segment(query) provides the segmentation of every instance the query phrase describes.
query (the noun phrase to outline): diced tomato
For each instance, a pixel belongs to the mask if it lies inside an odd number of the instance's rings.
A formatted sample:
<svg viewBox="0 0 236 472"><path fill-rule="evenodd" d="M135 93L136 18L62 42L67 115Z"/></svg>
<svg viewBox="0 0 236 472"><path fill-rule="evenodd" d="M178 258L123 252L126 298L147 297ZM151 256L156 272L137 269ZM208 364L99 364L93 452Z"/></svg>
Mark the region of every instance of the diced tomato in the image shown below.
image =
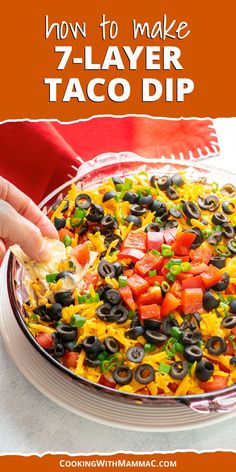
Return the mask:
<svg viewBox="0 0 236 472"><path fill-rule="evenodd" d="M154 275L156 276L151 276L145 277L145 279L148 283L150 286L154 286L156 283L156 282L160 284L165 280L164 276L160 275Z"/></svg>
<svg viewBox="0 0 236 472"><path fill-rule="evenodd" d="M174 382L172 382L168 384L168 386L171 390L174 394L175 393L178 387L178 384Z"/></svg>
<svg viewBox="0 0 236 472"><path fill-rule="evenodd" d="M145 292L148 288L148 284L146 280L137 274L135 274L129 278L128 279L128 285L131 289L133 294L135 295L139 295Z"/></svg>
<svg viewBox="0 0 236 472"><path fill-rule="evenodd" d="M226 340L227 345L227 349L225 353L225 355L234 356L235 352L234 351L233 344L228 340Z"/></svg>
<svg viewBox="0 0 236 472"><path fill-rule="evenodd" d="M209 243L203 243L201 246L195 249L190 250L189 256L194 263L199 263L204 262L207 264L208 264L213 254L213 252L212 248L207 244Z"/></svg>
<svg viewBox="0 0 236 472"><path fill-rule="evenodd" d="M162 303L162 295L161 288L157 286L151 286L153 287L149 287L147 292L142 294L137 297L137 303L140 305L147 305L155 303L159 305L160 304Z"/></svg>
<svg viewBox="0 0 236 472"><path fill-rule="evenodd" d="M114 388L116 387L116 383L113 379L112 377L107 374L101 374L100 378L98 383L101 385L112 388Z"/></svg>
<svg viewBox="0 0 236 472"><path fill-rule="evenodd" d="M144 257L145 254L143 250L132 248L124 248L119 252L118 257L120 259L126 258L131 259L132 262L136 262L140 260Z"/></svg>
<svg viewBox="0 0 236 472"><path fill-rule="evenodd" d="M131 311L135 311L136 307L136 306L131 289L128 285L125 286L119 289L119 292L121 297L124 302L128 307Z"/></svg>
<svg viewBox="0 0 236 472"><path fill-rule="evenodd" d="M202 272L200 276L205 287L206 288L212 287L212 286L216 284L222 279L222 275L219 269L216 267L212 265L209 265L206 271Z"/></svg>
<svg viewBox="0 0 236 472"><path fill-rule="evenodd" d="M188 232L181 232L176 234L176 238L175 242L172 245L172 251L174 251L175 255L184 255L182 256L188 255L192 244L196 238L196 234Z"/></svg>
<svg viewBox="0 0 236 472"><path fill-rule="evenodd" d="M140 249L144 251L146 250L146 233L143 231L138 232L131 230L128 234L122 245L122 249L125 248L133 248Z"/></svg>
<svg viewBox="0 0 236 472"><path fill-rule="evenodd" d="M229 295L236 295L236 285L232 283L230 283L225 291L226 294Z"/></svg>
<svg viewBox="0 0 236 472"><path fill-rule="evenodd" d="M83 243L85 244L81 244L72 249L71 254L71 255L75 257L80 265L84 267L89 261L90 259L90 251L88 245L89 244Z"/></svg>
<svg viewBox="0 0 236 472"><path fill-rule="evenodd" d="M63 242L64 242L65 235L66 236L70 236L68 237L73 238L74 236L74 234L72 232L65 228L63 228L58 231L60 241Z"/></svg>
<svg viewBox="0 0 236 472"><path fill-rule="evenodd" d="M98 281L98 274L94 272L87 272L84 277L83 280L84 284L83 285L83 292L85 292L89 289L90 285L94 285L92 286L95 287Z"/></svg>
<svg viewBox="0 0 236 472"><path fill-rule="evenodd" d="M168 314L175 310L180 304L181 303L180 299L176 297L176 296L169 291L170 292L167 292L164 298L161 308L161 317L163 318L167 316L168 316Z"/></svg>
<svg viewBox="0 0 236 472"><path fill-rule="evenodd" d="M146 241L147 249L150 250L160 250L164 240L163 232L151 232L151 231L146 233Z"/></svg>
<svg viewBox="0 0 236 472"><path fill-rule="evenodd" d="M182 284L177 280L175 280L170 289L170 293L172 293L175 297L180 298L181 298L182 288Z"/></svg>
<svg viewBox="0 0 236 472"><path fill-rule="evenodd" d="M195 311L202 311L203 290L199 288L187 288L182 291L181 302L182 309L184 313L191 313Z"/></svg>
<svg viewBox="0 0 236 472"><path fill-rule="evenodd" d="M139 274L144 277L148 275L149 271L154 270L158 270L162 267L164 260L165 259L161 256L157 257L151 252L149 252L145 254L145 255L142 259L135 264L135 271Z"/></svg>
<svg viewBox="0 0 236 472"><path fill-rule="evenodd" d="M191 267L189 271L188 272L189 274L196 275L200 274L208 269L208 265L202 262L203 263L195 264L191 263Z"/></svg>
<svg viewBox="0 0 236 472"><path fill-rule="evenodd" d="M176 234L178 230L177 228L171 228L169 229L165 229L163 232L164 239L166 244L170 245L174 242L176 238Z"/></svg>
<svg viewBox="0 0 236 472"><path fill-rule="evenodd" d="M149 305L140 305L138 309L139 313L139 316L141 320L147 319L151 319L156 318L154 319L159 319L161 318L160 313L160 306L156 304L151 304Z"/></svg>
<svg viewBox="0 0 236 472"><path fill-rule="evenodd" d="M184 280L185 280L189 279L193 277L193 275L188 273L182 272L181 273L177 275L176 279L181 282Z"/></svg>
<svg viewBox="0 0 236 472"><path fill-rule="evenodd" d="M203 392L211 392L216 390L220 390L226 388L228 383L228 377L224 377L215 375L212 381L211 380L206 382L199 382L199 386L205 391Z"/></svg>
<svg viewBox="0 0 236 472"><path fill-rule="evenodd" d="M124 270L123 273L125 277L130 277L134 274L134 270L132 269L126 269L128 270Z"/></svg>
<svg viewBox="0 0 236 472"><path fill-rule="evenodd" d="M76 368L77 363L79 356L80 355L76 352L70 351L68 352L66 352L62 357L62 361L64 365L68 368Z"/></svg>
<svg viewBox="0 0 236 472"><path fill-rule="evenodd" d="M45 349L51 349L53 348L54 342L51 334L49 333L40 332L36 337L36 340L41 347Z"/></svg>
<svg viewBox="0 0 236 472"><path fill-rule="evenodd" d="M236 327L231 329L231 333L235 335L236 337Z"/></svg>
<svg viewBox="0 0 236 472"><path fill-rule="evenodd" d="M182 280L182 287L185 288L200 288L203 290L205 287L202 280L200 275L196 275L198 276L191 276L191 277L184 280Z"/></svg>

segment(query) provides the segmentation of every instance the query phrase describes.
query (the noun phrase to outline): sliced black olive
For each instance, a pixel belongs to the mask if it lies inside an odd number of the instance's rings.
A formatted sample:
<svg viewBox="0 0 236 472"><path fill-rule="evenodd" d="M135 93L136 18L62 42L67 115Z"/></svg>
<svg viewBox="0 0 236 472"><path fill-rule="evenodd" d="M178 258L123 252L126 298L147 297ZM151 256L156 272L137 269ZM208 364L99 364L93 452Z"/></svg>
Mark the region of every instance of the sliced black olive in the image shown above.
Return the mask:
<svg viewBox="0 0 236 472"><path fill-rule="evenodd" d="M51 320L51 318L48 312L46 305L41 305L37 307L32 311L37 315L39 315L41 320L46 322L50 322Z"/></svg>
<svg viewBox="0 0 236 472"><path fill-rule="evenodd" d="M153 204L150 208L152 212L154 212L156 216L160 217L166 214L167 212L167 207L165 203L158 200L155 200Z"/></svg>
<svg viewBox="0 0 236 472"><path fill-rule="evenodd" d="M61 307L69 306L73 304L74 304L74 300L72 296L72 292L70 291L65 291L63 292L59 292L54 295L55 301L55 302L60 304L63 306Z"/></svg>
<svg viewBox="0 0 236 472"><path fill-rule="evenodd" d="M126 331L125 336L131 339L138 339L136 338L144 334L145 330L144 330L143 326L140 325L130 329L131 330Z"/></svg>
<svg viewBox="0 0 236 472"><path fill-rule="evenodd" d="M195 331L186 331L183 333L182 344L186 346L191 346L195 345L201 340L202 336L201 332L197 330L193 330Z"/></svg>
<svg viewBox="0 0 236 472"><path fill-rule="evenodd" d="M138 200L138 204L142 206L146 206L148 207L152 205L154 201L152 195L148 194L149 195L144 195L140 196Z"/></svg>
<svg viewBox="0 0 236 472"><path fill-rule="evenodd" d="M159 224L155 223L151 223L146 226L144 231L147 232L159 232L161 228L161 226Z"/></svg>
<svg viewBox="0 0 236 472"><path fill-rule="evenodd" d="M185 231L185 232L189 232L195 234L196 236L196 237L191 246L192 249L196 249L196 248L200 247L203 242L203 238L204 239L201 231L200 228L194 227L190 229Z"/></svg>
<svg viewBox="0 0 236 472"><path fill-rule="evenodd" d="M228 196L232 197L236 195L236 189L234 185L230 183L226 184L222 187L221 192L224 197L230 197Z"/></svg>
<svg viewBox="0 0 236 472"><path fill-rule="evenodd" d="M228 218L224 213L219 211L219 212L214 213L214 214L211 219L211 220L214 225L222 225L226 223L228 223Z"/></svg>
<svg viewBox="0 0 236 472"><path fill-rule="evenodd" d="M121 297L119 291L112 288L104 292L104 297L103 297L105 302L108 303L112 305L117 305L120 303L121 299Z"/></svg>
<svg viewBox="0 0 236 472"><path fill-rule="evenodd" d="M232 313L236 313L236 299L232 300L231 300L229 304L229 311Z"/></svg>
<svg viewBox="0 0 236 472"><path fill-rule="evenodd" d="M131 322L130 327L133 328L140 326L141 326L141 324L138 314L135 314L132 319Z"/></svg>
<svg viewBox="0 0 236 472"><path fill-rule="evenodd" d="M199 219L201 215L200 211L197 205L193 202L184 202L183 205L183 211L186 216L191 219L191 218L195 219Z"/></svg>
<svg viewBox="0 0 236 472"><path fill-rule="evenodd" d="M142 226L142 222L140 218L138 216L130 215L126 217L125 220L128 223L134 223L132 224L136 227L140 227Z"/></svg>
<svg viewBox="0 0 236 472"><path fill-rule="evenodd" d="M102 218L101 223L102 226L107 229L116 229L118 226L117 222L113 216L108 214Z"/></svg>
<svg viewBox="0 0 236 472"><path fill-rule="evenodd" d="M212 375L214 371L214 364L207 360L201 360L197 365L195 371L196 378L201 381L205 381L209 380Z"/></svg>
<svg viewBox="0 0 236 472"><path fill-rule="evenodd" d="M233 214L235 210L235 206L234 203L226 201L223 201L222 204L222 209L225 214L229 215Z"/></svg>
<svg viewBox="0 0 236 472"><path fill-rule="evenodd" d="M207 340L206 344L206 348L210 354L217 356L222 354L226 351L227 347L226 341L222 338L219 336L213 336Z"/></svg>
<svg viewBox="0 0 236 472"><path fill-rule="evenodd" d="M131 347L127 350L126 355L127 359L132 362L136 363L140 362L144 359L145 353L143 347L139 346L135 346Z"/></svg>
<svg viewBox="0 0 236 472"><path fill-rule="evenodd" d="M179 195L175 189L171 186L169 186L166 190L166 196L171 200L177 200L179 197Z"/></svg>
<svg viewBox="0 0 236 472"><path fill-rule="evenodd" d="M130 383L133 377L133 375L132 371L129 367L125 366L119 366L112 372L112 376L114 380L117 384L122 386Z"/></svg>
<svg viewBox="0 0 236 472"><path fill-rule="evenodd" d="M177 185L178 187L182 187L185 183L185 182L179 173L175 173L177 174L172 175L171 180L172 178L172 183L173 185Z"/></svg>
<svg viewBox="0 0 236 472"><path fill-rule="evenodd" d="M66 219L64 217L58 218L60 217L55 217L54 220L54 225L55 227L58 231L66 226Z"/></svg>
<svg viewBox="0 0 236 472"><path fill-rule="evenodd" d="M192 315L193 317L196 321L198 326L200 327L200 323L202 319L200 314L198 312L194 312Z"/></svg>
<svg viewBox="0 0 236 472"><path fill-rule="evenodd" d="M51 320L58 321L61 319L62 313L62 305L59 303L55 303L47 310L49 315L51 319Z"/></svg>
<svg viewBox="0 0 236 472"><path fill-rule="evenodd" d="M96 359L94 359L86 358L84 364L86 365L84 366L95 368L99 366L100 364L100 363L99 359L94 358Z"/></svg>
<svg viewBox="0 0 236 472"><path fill-rule="evenodd" d="M113 176L112 178L113 182L115 185L122 184L124 183L122 179L118 176Z"/></svg>
<svg viewBox="0 0 236 472"><path fill-rule="evenodd" d="M91 354L96 355L104 350L103 344L101 342L96 336L88 336L82 341L82 345L84 350L87 354Z"/></svg>
<svg viewBox="0 0 236 472"><path fill-rule="evenodd" d="M219 306L220 302L220 300L215 297L214 296L210 291L206 291L203 296L203 307L205 311L210 311L217 308Z"/></svg>
<svg viewBox="0 0 236 472"><path fill-rule="evenodd" d="M103 195L103 197L102 202L106 202L112 199L117 196L117 193L114 191L109 191L107 192Z"/></svg>
<svg viewBox="0 0 236 472"><path fill-rule="evenodd" d="M68 351L79 352L82 350L82 346L81 344L77 344L73 341L69 341L67 342L63 342L64 348L68 350Z"/></svg>
<svg viewBox="0 0 236 472"><path fill-rule="evenodd" d="M57 343L55 346L53 353L53 357L58 358L62 357L65 351L65 349L62 343Z"/></svg>
<svg viewBox="0 0 236 472"><path fill-rule="evenodd" d="M75 206L81 209L82 209L86 210L90 208L91 204L91 199L89 195L85 194L80 194L76 197L75 202Z"/></svg>
<svg viewBox="0 0 236 472"><path fill-rule="evenodd" d="M132 204L134 205L130 205L130 211L131 215L139 216L143 216L146 212L147 210L141 206L137 204Z"/></svg>
<svg viewBox="0 0 236 472"><path fill-rule="evenodd" d="M185 346L183 353L184 358L188 361L192 363L196 361L196 362L200 362L202 358L203 354L203 353L199 346L195 345Z"/></svg>
<svg viewBox="0 0 236 472"><path fill-rule="evenodd" d="M165 229L170 229L177 228L178 226L178 222L174 220L169 220L165 223L164 228Z"/></svg>
<svg viewBox="0 0 236 472"><path fill-rule="evenodd" d="M68 210L69 208L69 200L65 199L61 200L55 203L51 208L51 210L56 211L59 206L63 200L65 203L65 204L61 211L62 212L64 212Z"/></svg>
<svg viewBox="0 0 236 472"><path fill-rule="evenodd" d="M139 198L137 194L133 192L129 191L125 193L122 199L123 201L127 201L131 204L134 204L138 202L138 198Z"/></svg>
<svg viewBox="0 0 236 472"><path fill-rule="evenodd" d="M157 188L158 184L157 185L158 177L159 176L153 175L152 177L151 175L150 182L151 187L156 188Z"/></svg>
<svg viewBox="0 0 236 472"><path fill-rule="evenodd" d="M178 327L179 325L176 319L168 317L166 317L162 322L160 327L160 331L166 335L168 335L167 336L171 334L171 331L173 327Z"/></svg>
<svg viewBox="0 0 236 472"><path fill-rule="evenodd" d="M115 305L111 310L111 317L117 324L121 324L125 322L128 318L128 310L121 304L117 305Z"/></svg>
<svg viewBox="0 0 236 472"><path fill-rule="evenodd" d="M230 253L236 254L236 239L234 239L236 238L232 239L227 242L227 245L228 249L232 252Z"/></svg>
<svg viewBox="0 0 236 472"><path fill-rule="evenodd" d="M112 289L112 285L108 284L104 284L106 285L102 285L98 288L97 292L99 296L100 300L103 300L104 299L104 295L106 291Z"/></svg>
<svg viewBox="0 0 236 472"><path fill-rule="evenodd" d="M114 262L113 265L115 269L115 275L116 277L120 276L123 272L124 268L123 264L122 264L119 262Z"/></svg>
<svg viewBox="0 0 236 472"><path fill-rule="evenodd" d="M99 262L98 267L98 271L99 275L103 278L110 277L108 278L113 278L115 275L115 269L113 265L113 264L108 261L104 260L103 260Z"/></svg>
<svg viewBox="0 0 236 472"><path fill-rule="evenodd" d="M81 236L85 234L86 234L89 229L89 225L88 225L87 221L85 221L82 226L81 226L78 234L80 235L78 236Z"/></svg>
<svg viewBox="0 0 236 472"><path fill-rule="evenodd" d="M215 231L217 232L213 232L207 239L208 243L212 245L217 245L222 239L223 234L222 233L221 231Z"/></svg>
<svg viewBox="0 0 236 472"><path fill-rule="evenodd" d="M114 248L116 250L120 248L122 241L121 237L118 235L111 233L106 236L104 240L104 243L107 248L110 246L111 242L116 241L118 242Z"/></svg>
<svg viewBox="0 0 236 472"><path fill-rule="evenodd" d="M232 329L232 328L236 327L236 315L231 315L227 316L223 319L221 323L221 327L228 329Z"/></svg>
<svg viewBox="0 0 236 472"><path fill-rule="evenodd" d="M56 328L57 333L59 334L62 341L63 342L69 342L74 340L77 336L77 328L74 328L69 325L65 324L59 324Z"/></svg>
<svg viewBox="0 0 236 472"><path fill-rule="evenodd" d="M171 177L167 175L164 175L162 176L157 179L157 183L158 187L162 190L166 190L168 187L172 185L172 181Z"/></svg>
<svg viewBox="0 0 236 472"><path fill-rule="evenodd" d="M220 205L220 204L219 200L217 196L213 194L214 195L210 195L204 198L205 197L198 196L198 204L201 209L210 211L212 212L218 209Z"/></svg>
<svg viewBox="0 0 236 472"><path fill-rule="evenodd" d="M90 210L86 217L87 219L88 220L92 222L100 222L104 215L104 208L99 205L95 204L91 204L90 206Z"/></svg>
<svg viewBox="0 0 236 472"><path fill-rule="evenodd" d="M174 208L170 208L169 213L170 211L170 215L177 219L182 218L183 215L182 214L179 210L173 207Z"/></svg>
<svg viewBox="0 0 236 472"><path fill-rule="evenodd" d="M168 340L166 339L168 339L166 335L158 331L147 329L144 335L146 339L148 342L159 346L160 345L161 345Z"/></svg>
<svg viewBox="0 0 236 472"><path fill-rule="evenodd" d="M144 319L144 326L146 329L153 330L155 331L160 329L161 323L162 323L161 320L155 319L149 318L151 319L146 318L148 319Z"/></svg>
<svg viewBox="0 0 236 472"><path fill-rule="evenodd" d="M236 355L235 355L233 356L232 356L230 360L230 364L235 366L236 364Z"/></svg>
<svg viewBox="0 0 236 472"><path fill-rule="evenodd" d="M225 272L224 274L223 272L222 278L218 283L211 287L213 290L217 291L221 291L226 290L229 284L230 280L230 278L229 274Z"/></svg>
<svg viewBox="0 0 236 472"><path fill-rule="evenodd" d="M105 303L101 305L96 309L96 314L102 321L106 321L109 320L112 308L110 304Z"/></svg>
<svg viewBox="0 0 236 472"><path fill-rule="evenodd" d="M169 375L173 378L177 380L181 380L187 375L188 371L188 365L186 361L184 360L182 361L177 361L173 362Z"/></svg>
<svg viewBox="0 0 236 472"><path fill-rule="evenodd" d="M109 353L114 354L118 352L120 348L119 343L114 337L110 336L109 336L105 338L104 343L106 349Z"/></svg>
<svg viewBox="0 0 236 472"><path fill-rule="evenodd" d="M151 382L155 379L155 371L153 367L151 365L147 364L142 364L135 369L134 373L134 377L136 381L140 384L147 384Z"/></svg>
<svg viewBox="0 0 236 472"><path fill-rule="evenodd" d="M215 256L210 259L209 264L213 265L218 268L221 269L225 267L226 263L226 258L224 257L219 256Z"/></svg>
<svg viewBox="0 0 236 472"><path fill-rule="evenodd" d="M55 281L57 281L61 279L65 279L67 277L71 278L69 279L74 279L74 275L73 272L69 271L63 271L59 273L58 273L55 279Z"/></svg>
<svg viewBox="0 0 236 472"><path fill-rule="evenodd" d="M233 226L229 224L223 224L222 227L222 232L224 237L230 239L230 238L234 238L235 234L235 230Z"/></svg>

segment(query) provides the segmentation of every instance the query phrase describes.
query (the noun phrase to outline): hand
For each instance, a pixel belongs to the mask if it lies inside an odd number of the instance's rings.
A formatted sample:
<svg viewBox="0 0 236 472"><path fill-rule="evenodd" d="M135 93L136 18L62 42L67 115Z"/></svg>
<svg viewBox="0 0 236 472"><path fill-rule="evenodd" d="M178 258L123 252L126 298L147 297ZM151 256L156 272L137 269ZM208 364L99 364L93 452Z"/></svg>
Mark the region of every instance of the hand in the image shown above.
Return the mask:
<svg viewBox="0 0 236 472"><path fill-rule="evenodd" d="M40 261L47 260L50 256L49 249L43 238L44 235L50 238L58 239L58 234L54 226L46 216L38 208L31 199L9 182L0 176L0 260L3 258L7 248L11 245L16 243L20 245L23 251L31 258Z"/></svg>

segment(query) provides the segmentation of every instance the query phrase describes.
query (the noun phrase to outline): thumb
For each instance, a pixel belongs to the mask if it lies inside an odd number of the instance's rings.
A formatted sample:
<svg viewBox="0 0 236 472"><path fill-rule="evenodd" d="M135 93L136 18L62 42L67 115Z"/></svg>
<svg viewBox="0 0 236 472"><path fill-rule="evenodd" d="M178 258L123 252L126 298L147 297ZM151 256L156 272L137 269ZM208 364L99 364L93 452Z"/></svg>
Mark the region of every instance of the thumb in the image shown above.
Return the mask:
<svg viewBox="0 0 236 472"><path fill-rule="evenodd" d="M6 202L0 199L0 238L4 241L10 240L14 243L19 244L22 250L31 258L40 261L47 261L50 257L50 252L49 248L44 239L38 227L37 227L31 222L16 212L14 208Z"/></svg>

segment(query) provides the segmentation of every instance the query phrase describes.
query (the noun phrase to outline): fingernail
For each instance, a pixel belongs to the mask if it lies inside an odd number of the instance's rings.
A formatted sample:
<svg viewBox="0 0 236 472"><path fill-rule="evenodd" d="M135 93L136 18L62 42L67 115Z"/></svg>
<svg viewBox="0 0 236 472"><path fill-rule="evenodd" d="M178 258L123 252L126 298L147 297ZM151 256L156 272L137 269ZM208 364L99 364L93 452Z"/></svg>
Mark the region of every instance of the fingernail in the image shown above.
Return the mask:
<svg viewBox="0 0 236 472"><path fill-rule="evenodd" d="M44 240L43 243L39 251L37 256L37 260L42 261L48 261L50 259L51 255L50 249L48 245Z"/></svg>

